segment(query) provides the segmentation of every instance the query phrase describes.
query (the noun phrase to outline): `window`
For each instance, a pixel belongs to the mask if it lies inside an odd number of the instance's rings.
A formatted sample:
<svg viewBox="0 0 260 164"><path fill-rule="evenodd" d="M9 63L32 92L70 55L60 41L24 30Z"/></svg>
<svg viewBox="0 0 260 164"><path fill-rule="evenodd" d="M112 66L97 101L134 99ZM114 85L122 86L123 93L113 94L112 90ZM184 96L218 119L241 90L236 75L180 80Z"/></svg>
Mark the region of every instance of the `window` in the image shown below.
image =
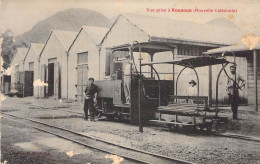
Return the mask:
<svg viewBox="0 0 260 164"><path fill-rule="evenodd" d="M88 62L88 52L83 52L85 53L78 53L77 64L89 63Z"/></svg>
<svg viewBox="0 0 260 164"><path fill-rule="evenodd" d="M34 62L30 62L29 65L29 71L33 71L34 69Z"/></svg>

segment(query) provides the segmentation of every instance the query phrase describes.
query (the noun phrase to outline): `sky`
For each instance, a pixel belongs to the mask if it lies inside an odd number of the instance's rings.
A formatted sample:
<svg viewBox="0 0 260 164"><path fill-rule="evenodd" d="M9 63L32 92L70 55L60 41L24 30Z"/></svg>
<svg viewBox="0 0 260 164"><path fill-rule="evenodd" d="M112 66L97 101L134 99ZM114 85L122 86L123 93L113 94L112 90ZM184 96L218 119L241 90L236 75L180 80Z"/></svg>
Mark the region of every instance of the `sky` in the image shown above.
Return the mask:
<svg viewBox="0 0 260 164"><path fill-rule="evenodd" d="M225 18L239 26L253 33L260 30L260 0L1 0L0 25L0 31L1 33L7 29L11 29L16 36L30 30L36 23L54 14L59 11L71 8L84 8L97 11L109 18L114 18L122 13L131 13L161 17L175 19L200 23L204 23L210 20L218 18ZM236 9L238 13L219 13L215 12L211 13L188 13L180 12L182 13L168 12L147 12L147 8L156 10L174 8L181 9L193 9L197 8L202 9Z"/></svg>

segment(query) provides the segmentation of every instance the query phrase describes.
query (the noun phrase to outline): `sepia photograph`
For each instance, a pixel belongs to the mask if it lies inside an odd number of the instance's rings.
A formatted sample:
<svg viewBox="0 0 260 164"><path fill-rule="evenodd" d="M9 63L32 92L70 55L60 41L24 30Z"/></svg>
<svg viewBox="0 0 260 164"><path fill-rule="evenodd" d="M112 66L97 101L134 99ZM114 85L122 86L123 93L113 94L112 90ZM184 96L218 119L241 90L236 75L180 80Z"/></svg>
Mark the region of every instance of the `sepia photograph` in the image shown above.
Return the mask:
<svg viewBox="0 0 260 164"><path fill-rule="evenodd" d="M260 96L260 0L108 0L0 0L0 63L1 67L0 80L0 104L1 164L136 164L260 164L260 116L259 112Z"/></svg>

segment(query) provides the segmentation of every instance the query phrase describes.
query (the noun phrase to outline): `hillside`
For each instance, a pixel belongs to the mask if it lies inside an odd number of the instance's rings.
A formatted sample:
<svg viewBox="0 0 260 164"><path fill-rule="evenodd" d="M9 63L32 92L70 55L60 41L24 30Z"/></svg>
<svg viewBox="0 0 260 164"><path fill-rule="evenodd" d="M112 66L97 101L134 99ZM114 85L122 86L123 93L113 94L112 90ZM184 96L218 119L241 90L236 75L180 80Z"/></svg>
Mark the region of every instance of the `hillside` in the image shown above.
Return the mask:
<svg viewBox="0 0 260 164"><path fill-rule="evenodd" d="M219 26L233 28L241 28L239 27L235 24L228 20L224 18L216 18L218 19L214 19L207 22L206 24Z"/></svg>
<svg viewBox="0 0 260 164"><path fill-rule="evenodd" d="M26 32L20 36L19 35L16 39L18 43L24 41L22 42L31 43L44 43L47 39L51 31L54 29L70 31L79 31L82 25L94 26L103 27L109 27L110 25L110 20L106 17L100 13L92 10L84 9L66 9L68 10L61 11L39 22L35 25L33 27L30 31Z"/></svg>

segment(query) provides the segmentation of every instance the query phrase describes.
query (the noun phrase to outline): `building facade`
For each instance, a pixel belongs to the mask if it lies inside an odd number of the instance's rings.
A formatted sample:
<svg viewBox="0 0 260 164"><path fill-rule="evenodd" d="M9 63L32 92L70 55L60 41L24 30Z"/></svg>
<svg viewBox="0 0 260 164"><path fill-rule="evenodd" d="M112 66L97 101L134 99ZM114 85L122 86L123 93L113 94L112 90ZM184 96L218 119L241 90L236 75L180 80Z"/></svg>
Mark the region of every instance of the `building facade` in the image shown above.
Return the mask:
<svg viewBox="0 0 260 164"><path fill-rule="evenodd" d="M39 96L42 98L49 97L53 97L56 99L62 98L66 99L68 94L67 91L68 71L68 50L71 45L77 34L77 32L55 30L51 32L51 33L42 50L40 54L39 60L40 66L39 76L42 83L47 85L42 85L42 87L40 87L40 91Z"/></svg>
<svg viewBox="0 0 260 164"><path fill-rule="evenodd" d="M258 107L260 103L260 96L259 98L260 90L259 86L260 84L260 56L260 44L257 44L255 47L251 48L241 43L236 45L223 47L207 51L205 54L215 56L220 56L224 54L226 57L230 59L230 61L234 62L234 55L236 56L235 61L237 66L237 70L236 72L246 80L246 86L240 90L239 91L240 103L244 99L246 100L246 104L254 106L255 111L258 111Z"/></svg>
<svg viewBox="0 0 260 164"><path fill-rule="evenodd" d="M69 50L68 65L68 74L70 78L68 80L68 99L78 100L79 101L83 101L83 92L86 86L88 78L92 77L97 80L99 79L99 70L100 64L99 66L100 50L100 43L108 29L107 28L88 26L82 26L82 27L74 41L71 46Z"/></svg>
<svg viewBox="0 0 260 164"><path fill-rule="evenodd" d="M24 70L27 71L33 71L33 78L34 82L33 91L33 95L35 98L39 98L39 87L40 87L37 83L37 79L38 81L40 77L39 76L40 63L39 62L39 56L41 52L44 45L45 44L41 44L31 43L31 44L27 53L24 59Z"/></svg>
<svg viewBox="0 0 260 164"><path fill-rule="evenodd" d="M19 82L20 81L19 76L19 72L23 72L24 70L24 63L23 65L24 59L28 50L28 48L18 48L16 53L13 57L10 64L11 74L11 85L13 86Z"/></svg>

